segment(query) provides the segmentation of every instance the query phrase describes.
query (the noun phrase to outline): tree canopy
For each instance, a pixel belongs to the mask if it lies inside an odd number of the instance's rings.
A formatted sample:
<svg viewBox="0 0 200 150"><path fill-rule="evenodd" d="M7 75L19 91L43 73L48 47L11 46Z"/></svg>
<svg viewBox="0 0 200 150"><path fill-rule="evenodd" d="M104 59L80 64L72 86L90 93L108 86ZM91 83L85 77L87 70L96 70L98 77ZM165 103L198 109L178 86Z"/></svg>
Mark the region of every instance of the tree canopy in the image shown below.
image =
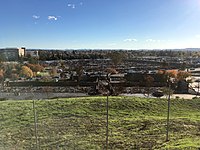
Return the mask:
<svg viewBox="0 0 200 150"><path fill-rule="evenodd" d="M24 77L30 77L28 78L33 77L33 72L30 68L26 66L22 66L21 69L20 74Z"/></svg>

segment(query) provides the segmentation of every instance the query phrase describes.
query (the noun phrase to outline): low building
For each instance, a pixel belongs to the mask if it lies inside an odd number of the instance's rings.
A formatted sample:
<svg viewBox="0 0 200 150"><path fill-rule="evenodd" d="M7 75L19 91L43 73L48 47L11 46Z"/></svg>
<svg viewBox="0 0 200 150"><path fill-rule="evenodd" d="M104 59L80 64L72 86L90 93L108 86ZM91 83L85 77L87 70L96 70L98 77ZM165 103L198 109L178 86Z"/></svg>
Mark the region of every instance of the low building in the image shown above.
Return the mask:
<svg viewBox="0 0 200 150"><path fill-rule="evenodd" d="M27 50L25 55L27 56L25 57L39 57L39 53L38 50Z"/></svg>

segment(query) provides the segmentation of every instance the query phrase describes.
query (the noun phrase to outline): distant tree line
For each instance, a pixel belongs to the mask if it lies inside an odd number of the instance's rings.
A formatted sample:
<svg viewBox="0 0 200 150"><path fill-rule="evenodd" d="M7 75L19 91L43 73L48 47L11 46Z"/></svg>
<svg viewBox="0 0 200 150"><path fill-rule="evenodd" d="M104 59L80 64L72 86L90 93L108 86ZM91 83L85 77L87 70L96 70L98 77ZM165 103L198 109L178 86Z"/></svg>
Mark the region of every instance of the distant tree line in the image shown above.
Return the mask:
<svg viewBox="0 0 200 150"><path fill-rule="evenodd" d="M95 53L96 52L92 53L87 53L75 51L73 51L67 52L69 51L54 50L48 51L50 50L40 50L39 53L39 60L45 61L46 60L64 60L81 59L102 59L105 57L101 54Z"/></svg>
<svg viewBox="0 0 200 150"><path fill-rule="evenodd" d="M39 50L39 60L45 61L46 60L64 60L69 59L67 60L78 59L103 59L110 58L110 56L117 54L119 54L123 56L124 58L128 59L132 59L132 58L148 56L161 57L177 57L181 59L186 59L189 57L195 58L200 57L200 52L198 51L188 51L168 50L69 50Z"/></svg>

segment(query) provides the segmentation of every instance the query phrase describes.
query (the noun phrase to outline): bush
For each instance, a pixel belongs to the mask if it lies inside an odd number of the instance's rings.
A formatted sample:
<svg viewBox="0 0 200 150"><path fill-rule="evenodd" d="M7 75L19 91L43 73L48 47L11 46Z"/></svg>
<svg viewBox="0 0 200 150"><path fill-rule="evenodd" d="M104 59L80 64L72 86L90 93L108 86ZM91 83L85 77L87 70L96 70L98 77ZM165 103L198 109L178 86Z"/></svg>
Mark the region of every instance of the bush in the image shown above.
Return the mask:
<svg viewBox="0 0 200 150"><path fill-rule="evenodd" d="M8 99L4 97L5 98L0 98L0 101L3 101L8 100Z"/></svg>
<svg viewBox="0 0 200 150"><path fill-rule="evenodd" d="M191 99L197 99L199 97L196 96Z"/></svg>

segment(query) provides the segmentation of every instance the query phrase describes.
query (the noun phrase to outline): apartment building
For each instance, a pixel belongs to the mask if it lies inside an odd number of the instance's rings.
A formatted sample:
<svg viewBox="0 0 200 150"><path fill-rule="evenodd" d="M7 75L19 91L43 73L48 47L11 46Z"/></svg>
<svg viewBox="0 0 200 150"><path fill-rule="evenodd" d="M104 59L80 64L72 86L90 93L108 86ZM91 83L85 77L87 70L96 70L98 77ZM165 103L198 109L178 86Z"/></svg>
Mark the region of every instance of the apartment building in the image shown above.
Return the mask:
<svg viewBox="0 0 200 150"><path fill-rule="evenodd" d="M25 49L26 50L23 46L22 48L6 48L0 49L0 54L2 58L6 61L18 61L20 57L24 57L25 53Z"/></svg>

